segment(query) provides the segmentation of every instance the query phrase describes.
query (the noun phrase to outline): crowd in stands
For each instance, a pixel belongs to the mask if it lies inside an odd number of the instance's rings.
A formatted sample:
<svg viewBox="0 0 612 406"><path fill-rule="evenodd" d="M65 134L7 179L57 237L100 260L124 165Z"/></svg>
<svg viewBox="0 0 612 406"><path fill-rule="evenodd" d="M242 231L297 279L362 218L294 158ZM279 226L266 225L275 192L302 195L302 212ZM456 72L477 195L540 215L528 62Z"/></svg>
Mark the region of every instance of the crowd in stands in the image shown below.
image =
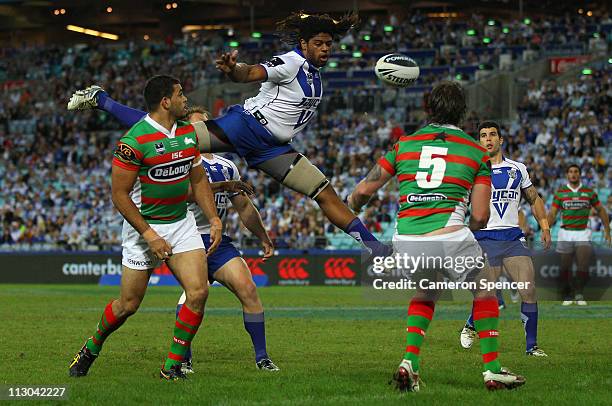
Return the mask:
<svg viewBox="0 0 612 406"><path fill-rule="evenodd" d="M166 72L180 78L186 92L205 84L221 80L212 63L218 50L227 45L228 38L215 33L159 43L147 42L89 46L38 46L0 49L0 249L119 249L122 220L109 199L110 152L121 133L120 124L101 111L66 112L66 102L73 90L97 83L104 85L115 99L133 107L143 108L142 88L146 78L159 73L159 65L168 67ZM612 90L610 70L564 83L533 83L519 107L519 117L505 127L507 154L526 163L541 194L548 197L564 178L563 165L577 159L582 164L585 183L607 192L601 196L610 211L612 200L607 198L612 181L609 143L612 133L609 107ZM365 19L360 30L341 39L341 52L383 52L417 48L433 50L433 56L421 66L492 63L502 48L517 46L540 49L555 45L587 44L595 29L610 43L612 34L600 28L611 24L609 16L506 22L490 21L480 16L454 23L434 22L418 14L403 21ZM317 118L294 142L296 149L304 153L329 176L343 199L373 164L373 158L381 156L405 130L405 93L370 82L352 89L330 90ZM255 201L278 247L306 248L328 246L333 228L313 202L279 186L276 182L242 166L243 177L256 186ZM370 229L379 233L391 230L397 206L397 193L392 185L380 193L362 216ZM275 39L247 49L240 55L249 62L260 61L282 50ZM340 58L332 70L370 69L375 58ZM230 214L228 235L250 240L235 213ZM461 48L480 46L485 38L490 38L484 53L459 52ZM478 118L471 115L466 122L466 129L473 132ZM446 77L423 75L421 85ZM412 119L421 124L425 117L416 113ZM421 112L420 101L410 106Z"/></svg>

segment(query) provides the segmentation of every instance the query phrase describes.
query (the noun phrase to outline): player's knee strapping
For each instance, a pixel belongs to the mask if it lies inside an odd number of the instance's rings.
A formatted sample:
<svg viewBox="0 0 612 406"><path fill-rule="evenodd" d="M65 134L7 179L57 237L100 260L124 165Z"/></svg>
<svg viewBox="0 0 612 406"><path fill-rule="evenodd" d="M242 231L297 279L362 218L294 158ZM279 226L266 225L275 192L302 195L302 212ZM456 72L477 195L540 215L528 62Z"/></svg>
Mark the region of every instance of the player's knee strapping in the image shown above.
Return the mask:
<svg viewBox="0 0 612 406"><path fill-rule="evenodd" d="M329 184L329 181L321 171L306 158L302 155L298 154L292 164L286 172L281 181L282 184L313 199Z"/></svg>

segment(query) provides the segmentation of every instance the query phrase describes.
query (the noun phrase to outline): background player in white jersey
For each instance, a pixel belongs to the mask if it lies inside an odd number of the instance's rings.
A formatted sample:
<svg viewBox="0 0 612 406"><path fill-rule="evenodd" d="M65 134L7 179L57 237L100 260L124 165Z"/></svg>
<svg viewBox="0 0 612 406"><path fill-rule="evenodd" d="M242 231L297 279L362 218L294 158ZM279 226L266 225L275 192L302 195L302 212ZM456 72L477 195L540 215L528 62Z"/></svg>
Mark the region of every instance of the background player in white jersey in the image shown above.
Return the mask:
<svg viewBox="0 0 612 406"><path fill-rule="evenodd" d="M518 291L522 299L521 308L521 319L525 328L526 342L526 354L534 356L547 356L537 345L537 333L538 311L534 278L535 272L530 250L527 248L524 234L519 225L519 215L520 199L523 194L531 206L532 211L541 228L541 242L547 250L551 243L551 236L544 203L530 180L525 164L504 157L501 148L503 141L498 123L486 121L480 124L478 131L481 145L487 149L492 163L491 179L492 187L490 217L486 228L473 233L487 254L490 266L503 268L514 282L529 282L528 288ZM463 348L471 348L476 337L471 313L460 335L460 341Z"/></svg>
<svg viewBox="0 0 612 406"><path fill-rule="evenodd" d="M242 305L245 330L249 333L253 344L257 369L269 371L278 371L279 369L270 359L267 353L265 332L264 311L248 266L228 235L224 233L221 242L215 251L207 257L208 267L208 277L210 282L217 281L225 286L236 295ZM250 185L241 182L238 170L234 163L220 156L208 153L202 155L202 165L208 176L215 198L218 215L225 229L227 214L230 203L236 211L245 227L261 240L265 260L274 253L274 246L264 227L260 214L248 195L254 193ZM190 203L189 210L194 213L198 230L206 247L210 246L210 226L206 217L196 203ZM191 122L202 121L208 118L208 114L204 109L197 107L190 107L187 118ZM190 348L181 367L186 374L192 372L192 353ZM177 306L177 314L184 304L186 297L183 291Z"/></svg>
<svg viewBox="0 0 612 406"><path fill-rule="evenodd" d="M249 65L237 62L237 50L221 55L216 62L217 68L233 81L242 83L263 82L258 95L245 101L243 106L233 105L225 115L200 124L196 123L201 152L235 152L246 160L250 167L259 169L286 186L315 200L326 216L333 224L364 245L376 255L385 255L390 251L372 235L361 221L341 200L325 175L304 156L293 149L290 140L301 131L314 116L323 93L320 68L324 67L329 59L334 38L344 34L358 23L357 14L348 14L337 21L326 15L309 15L301 13L295 13L277 23L277 30L285 43L296 47L287 53L276 56L261 64ZM73 94L68 106L69 110L98 107L112 114L126 125L131 125L142 117L144 113L116 103L97 85Z"/></svg>

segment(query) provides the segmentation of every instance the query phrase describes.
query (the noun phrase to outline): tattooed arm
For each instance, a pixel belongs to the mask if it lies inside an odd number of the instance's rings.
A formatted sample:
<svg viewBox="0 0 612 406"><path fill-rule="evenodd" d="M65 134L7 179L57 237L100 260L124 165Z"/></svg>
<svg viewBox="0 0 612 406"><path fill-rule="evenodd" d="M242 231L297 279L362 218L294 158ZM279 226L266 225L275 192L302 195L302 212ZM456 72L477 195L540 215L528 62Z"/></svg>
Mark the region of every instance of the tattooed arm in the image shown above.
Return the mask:
<svg viewBox="0 0 612 406"><path fill-rule="evenodd" d="M545 207L543 200L539 195L535 187L532 185L523 190L525 198L531 206L531 209L533 214L541 228L541 242L547 250L551 245L551 237L550 228Z"/></svg>
<svg viewBox="0 0 612 406"><path fill-rule="evenodd" d="M362 207L367 204L373 194L377 192L381 188L394 176L385 170L383 170L379 164L376 164L367 175L366 178L359 182L355 189L348 198L348 207L356 213L360 212Z"/></svg>

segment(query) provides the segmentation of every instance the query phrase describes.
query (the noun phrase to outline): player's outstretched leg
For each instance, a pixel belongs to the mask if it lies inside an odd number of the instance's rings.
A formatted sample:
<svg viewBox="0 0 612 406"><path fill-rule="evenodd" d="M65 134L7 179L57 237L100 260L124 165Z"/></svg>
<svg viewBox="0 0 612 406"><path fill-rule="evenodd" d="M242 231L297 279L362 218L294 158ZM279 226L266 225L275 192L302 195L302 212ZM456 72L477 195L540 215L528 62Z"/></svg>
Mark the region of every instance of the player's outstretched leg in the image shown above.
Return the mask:
<svg viewBox="0 0 612 406"><path fill-rule="evenodd" d="M329 220L337 227L366 247L375 256L386 256L391 253L391 249L378 241L367 229L363 223L342 201L323 173L305 157L294 150L274 157L256 165L256 167L271 176L284 185L315 200Z"/></svg>
<svg viewBox="0 0 612 406"><path fill-rule="evenodd" d="M121 289L120 298L112 301L108 303L104 310L101 318L93 335L88 339L84 345L75 356L69 367L69 375L73 377L79 377L86 376L91 366L100 353L103 344L110 334L118 329L126 320L130 316L136 312L145 294L149 277L151 270L134 270L123 266L122 271Z"/></svg>
<svg viewBox="0 0 612 406"><path fill-rule="evenodd" d="M85 89L77 90L72 96L68 103L68 110L84 110L98 108L109 113L127 127L131 127L143 118L148 113L121 104L112 99L104 90L103 88L97 85L93 85Z"/></svg>
<svg viewBox="0 0 612 406"><path fill-rule="evenodd" d="M489 390L504 389L511 389L522 385L526 382L524 377L517 375L502 367L498 359L498 341L499 307L495 296L475 298L473 304L473 314L475 327L480 339L480 346L483 360L484 368L483 376L485 385Z"/></svg>
<svg viewBox="0 0 612 406"><path fill-rule="evenodd" d="M250 336L255 354L256 367L260 370L265 371L279 371L279 369L272 361L268 355L266 344L265 323L264 310L257 292L256 286L246 263L238 254L223 265L215 272L213 277L232 291L241 302L243 309L243 320L245 329Z"/></svg>
<svg viewBox="0 0 612 406"><path fill-rule="evenodd" d="M194 373L193 366L193 359L191 346L190 346L185 354L185 358L181 365L181 369L183 373L187 374ZM178 318L180 311L185 303L186 297L185 291L183 292L178 302L176 310L176 317Z"/></svg>
<svg viewBox="0 0 612 406"><path fill-rule="evenodd" d="M405 355L393 377L393 381L397 390L402 391L419 392L420 349L422 344L428 327L433 317L435 306L434 301L420 297L426 297L417 295L411 301L408 310L406 344Z"/></svg>

